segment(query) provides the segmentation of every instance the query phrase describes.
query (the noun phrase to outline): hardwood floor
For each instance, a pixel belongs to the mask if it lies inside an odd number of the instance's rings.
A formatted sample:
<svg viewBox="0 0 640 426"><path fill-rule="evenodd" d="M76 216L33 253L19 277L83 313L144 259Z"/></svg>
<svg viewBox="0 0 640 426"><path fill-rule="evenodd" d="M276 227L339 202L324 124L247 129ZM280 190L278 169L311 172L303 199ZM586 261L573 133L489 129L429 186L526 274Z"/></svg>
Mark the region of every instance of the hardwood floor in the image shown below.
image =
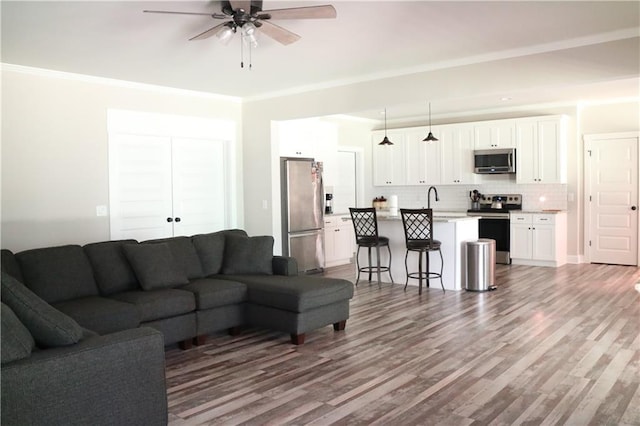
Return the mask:
<svg viewBox="0 0 640 426"><path fill-rule="evenodd" d="M351 316L344 331L335 333L331 325L307 334L305 345L291 346L288 334L252 329L235 336L211 335L206 345L185 351L171 349L166 352L170 425L232 424L305 425L349 424L404 425L640 425L640 293L633 288L640 279L640 268L604 265L568 265L558 268L497 265L497 291L482 293L443 291L436 285L419 295L415 286L404 292L402 285L358 283L351 305ZM354 280L353 268L337 268L326 274Z"/></svg>

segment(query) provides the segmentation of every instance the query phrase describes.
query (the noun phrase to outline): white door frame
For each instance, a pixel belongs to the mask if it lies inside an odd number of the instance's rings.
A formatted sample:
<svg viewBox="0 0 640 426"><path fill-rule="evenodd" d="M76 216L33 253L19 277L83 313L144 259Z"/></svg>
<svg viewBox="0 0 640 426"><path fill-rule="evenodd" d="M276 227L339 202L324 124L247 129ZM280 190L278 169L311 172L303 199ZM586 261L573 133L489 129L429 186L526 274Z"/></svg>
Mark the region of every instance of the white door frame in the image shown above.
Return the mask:
<svg viewBox="0 0 640 426"><path fill-rule="evenodd" d="M584 176L583 174L584 188L583 206L584 216L583 228L584 240L584 259L586 263L591 263L591 256L589 242L591 239L590 228L591 230L591 214L590 203L588 194L591 194L591 182L590 178L591 170L591 165L589 153L591 149L591 142L595 140L631 138L636 138L639 140L638 159L638 164L640 164L640 132L622 132L618 133L592 134L583 135L584 147L583 157L584 165ZM637 266L640 267L640 214L638 214L638 233L637 237L638 253ZM640 177L638 180L638 192L640 195Z"/></svg>

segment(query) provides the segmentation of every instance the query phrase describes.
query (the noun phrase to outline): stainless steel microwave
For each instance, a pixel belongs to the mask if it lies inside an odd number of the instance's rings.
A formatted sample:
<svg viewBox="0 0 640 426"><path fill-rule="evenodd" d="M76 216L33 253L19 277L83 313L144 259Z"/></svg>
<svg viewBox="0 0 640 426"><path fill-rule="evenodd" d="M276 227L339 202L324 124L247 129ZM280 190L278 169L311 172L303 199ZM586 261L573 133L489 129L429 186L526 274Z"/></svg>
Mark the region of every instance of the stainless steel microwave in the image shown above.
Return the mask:
<svg viewBox="0 0 640 426"><path fill-rule="evenodd" d="M500 149L478 150L474 150L474 172L478 174L511 174L516 173L516 152L515 148L509 148L505 149Z"/></svg>

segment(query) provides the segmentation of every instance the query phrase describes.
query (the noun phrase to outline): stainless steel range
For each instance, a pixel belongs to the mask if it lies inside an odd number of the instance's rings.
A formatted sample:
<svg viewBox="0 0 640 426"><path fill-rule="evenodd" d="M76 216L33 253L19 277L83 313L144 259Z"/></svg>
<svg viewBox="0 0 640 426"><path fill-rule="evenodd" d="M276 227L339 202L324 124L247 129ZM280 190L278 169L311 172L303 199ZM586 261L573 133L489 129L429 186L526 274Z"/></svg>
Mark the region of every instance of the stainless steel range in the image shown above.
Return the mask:
<svg viewBox="0 0 640 426"><path fill-rule="evenodd" d="M479 223L479 237L492 239L496 241L496 263L507 264L511 264L510 251L510 212L522 209L522 194L485 194L480 197L477 209L468 209L468 216L480 216Z"/></svg>

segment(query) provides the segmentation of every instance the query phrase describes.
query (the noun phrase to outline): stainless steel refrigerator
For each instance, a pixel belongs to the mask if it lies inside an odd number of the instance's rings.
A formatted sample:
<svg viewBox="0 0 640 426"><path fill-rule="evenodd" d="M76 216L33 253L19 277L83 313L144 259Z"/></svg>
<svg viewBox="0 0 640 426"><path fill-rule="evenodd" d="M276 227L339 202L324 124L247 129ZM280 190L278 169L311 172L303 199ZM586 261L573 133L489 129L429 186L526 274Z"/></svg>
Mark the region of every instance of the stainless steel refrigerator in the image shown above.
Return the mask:
<svg viewBox="0 0 640 426"><path fill-rule="evenodd" d="M293 257L297 260L299 272L304 273L322 272L324 266L324 224L323 220L324 204L324 193L322 179L322 163L308 158L281 158L281 183L283 246L283 255Z"/></svg>

